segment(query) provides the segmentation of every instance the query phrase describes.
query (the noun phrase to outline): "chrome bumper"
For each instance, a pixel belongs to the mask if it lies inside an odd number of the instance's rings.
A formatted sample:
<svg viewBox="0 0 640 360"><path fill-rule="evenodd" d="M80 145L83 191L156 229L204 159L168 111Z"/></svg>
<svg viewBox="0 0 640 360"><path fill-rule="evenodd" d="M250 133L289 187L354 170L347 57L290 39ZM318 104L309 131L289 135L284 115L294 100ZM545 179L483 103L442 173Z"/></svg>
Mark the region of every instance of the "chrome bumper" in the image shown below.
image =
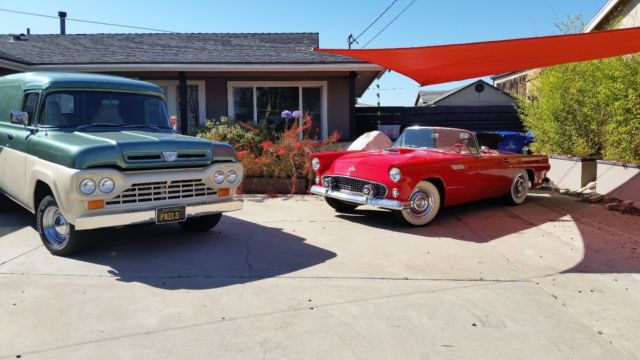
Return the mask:
<svg viewBox="0 0 640 360"><path fill-rule="evenodd" d="M329 197L348 202L364 205L369 205L392 210L403 210L406 206L402 202L394 200L371 198L364 195L360 195L351 193L347 193L333 190L320 186L315 185L311 187L310 192L313 194Z"/></svg>
<svg viewBox="0 0 640 360"><path fill-rule="evenodd" d="M74 225L76 230L86 230L110 227L130 225L156 222L156 209L141 211L125 211L120 213L112 214L79 217L75 219ZM231 200L217 203L189 205L186 206L186 218L195 217L239 210L243 208L243 200Z"/></svg>

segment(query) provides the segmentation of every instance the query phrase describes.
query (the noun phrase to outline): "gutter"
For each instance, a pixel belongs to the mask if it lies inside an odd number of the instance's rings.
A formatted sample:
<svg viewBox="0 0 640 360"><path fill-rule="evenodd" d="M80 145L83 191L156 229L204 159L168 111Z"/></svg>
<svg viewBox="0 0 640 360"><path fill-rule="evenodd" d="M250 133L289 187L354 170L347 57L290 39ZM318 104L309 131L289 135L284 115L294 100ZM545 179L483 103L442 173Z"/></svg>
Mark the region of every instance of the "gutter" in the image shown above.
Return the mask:
<svg viewBox="0 0 640 360"><path fill-rule="evenodd" d="M122 72L131 71L197 71L220 72L272 72L293 71L298 72L321 71L375 71L383 73L385 69L378 65L369 63L353 64L187 64L189 63L181 64L176 64L61 64L39 65L22 65L26 70L21 71L76 71L97 72L118 71Z"/></svg>

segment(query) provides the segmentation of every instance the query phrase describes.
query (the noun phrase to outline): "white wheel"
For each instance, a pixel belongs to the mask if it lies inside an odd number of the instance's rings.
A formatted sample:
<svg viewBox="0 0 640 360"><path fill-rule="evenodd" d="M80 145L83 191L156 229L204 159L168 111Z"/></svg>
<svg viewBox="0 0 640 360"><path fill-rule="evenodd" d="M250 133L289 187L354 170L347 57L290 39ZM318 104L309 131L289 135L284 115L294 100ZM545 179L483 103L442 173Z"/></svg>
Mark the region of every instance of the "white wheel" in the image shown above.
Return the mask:
<svg viewBox="0 0 640 360"><path fill-rule="evenodd" d="M436 216L439 211L441 204L441 195L437 187L431 181L422 181L417 184L410 197L408 207L398 213L401 219L413 226L422 226L431 222Z"/></svg>
<svg viewBox="0 0 640 360"><path fill-rule="evenodd" d="M528 193L529 185L529 180L527 172L524 170L519 170L514 177L508 194L506 195L506 199L509 204L514 205L520 205L524 203L526 199Z"/></svg>

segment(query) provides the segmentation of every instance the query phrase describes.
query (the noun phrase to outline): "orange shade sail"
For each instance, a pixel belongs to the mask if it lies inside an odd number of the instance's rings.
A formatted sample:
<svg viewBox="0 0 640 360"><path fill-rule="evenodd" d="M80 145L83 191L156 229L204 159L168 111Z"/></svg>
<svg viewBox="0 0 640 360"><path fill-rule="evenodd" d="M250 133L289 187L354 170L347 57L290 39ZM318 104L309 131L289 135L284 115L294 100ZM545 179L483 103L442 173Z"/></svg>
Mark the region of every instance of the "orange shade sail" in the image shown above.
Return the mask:
<svg viewBox="0 0 640 360"><path fill-rule="evenodd" d="M562 64L631 54L640 52L640 27L624 29L585 33L471 43L421 47L378 49L314 49L318 51L348 56L380 65L412 78L422 86L498 74Z"/></svg>

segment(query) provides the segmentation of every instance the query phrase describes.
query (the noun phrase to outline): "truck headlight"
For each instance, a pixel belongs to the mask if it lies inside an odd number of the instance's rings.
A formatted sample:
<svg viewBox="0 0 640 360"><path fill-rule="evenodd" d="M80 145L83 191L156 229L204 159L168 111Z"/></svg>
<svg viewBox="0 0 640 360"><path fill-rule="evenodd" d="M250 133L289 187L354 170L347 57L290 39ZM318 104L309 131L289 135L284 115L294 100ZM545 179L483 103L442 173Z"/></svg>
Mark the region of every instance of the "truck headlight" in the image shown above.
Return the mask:
<svg viewBox="0 0 640 360"><path fill-rule="evenodd" d="M80 192L85 195L90 195L94 193L96 189L96 184L94 180L90 179L86 178L88 179L83 179L80 183L79 188Z"/></svg>
<svg viewBox="0 0 640 360"><path fill-rule="evenodd" d="M393 182L397 182L399 181L401 177L401 173L399 169L394 167L389 170L389 177Z"/></svg>
<svg viewBox="0 0 640 360"><path fill-rule="evenodd" d="M313 170L317 171L319 169L321 164L319 159L317 158L313 158L312 161L312 166Z"/></svg>
<svg viewBox="0 0 640 360"><path fill-rule="evenodd" d="M225 178L225 174L223 171L219 170L214 173L214 180L216 184L221 184L224 182Z"/></svg>
<svg viewBox="0 0 640 360"><path fill-rule="evenodd" d="M105 194L109 194L113 191L115 187L115 183L114 182L111 178L106 177L102 179L101 179L98 185L98 187L101 192Z"/></svg>
<svg viewBox="0 0 640 360"><path fill-rule="evenodd" d="M229 184L233 184L237 181L238 175L237 177L237 173L235 170L231 170L227 172L226 177L227 182L231 183Z"/></svg>

